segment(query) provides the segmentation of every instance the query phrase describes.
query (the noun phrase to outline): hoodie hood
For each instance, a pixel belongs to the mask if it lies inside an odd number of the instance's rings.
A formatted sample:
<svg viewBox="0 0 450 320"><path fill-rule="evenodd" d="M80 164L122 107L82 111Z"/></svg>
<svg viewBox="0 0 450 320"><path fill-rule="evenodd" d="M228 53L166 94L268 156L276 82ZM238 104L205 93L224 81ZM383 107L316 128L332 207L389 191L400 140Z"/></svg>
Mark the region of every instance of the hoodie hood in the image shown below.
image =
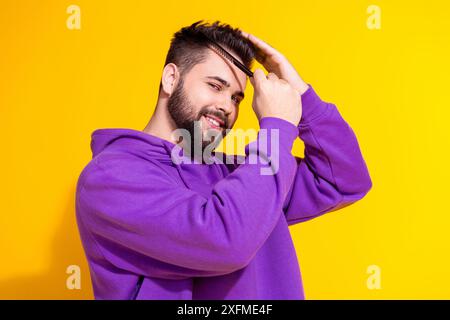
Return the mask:
<svg viewBox="0 0 450 320"><path fill-rule="evenodd" d="M129 153L138 154L142 156L149 157L155 160L172 163L171 156L172 149L176 146L174 143L144 132L132 129L122 128L107 128L105 129L96 129L91 135L91 145L90 143L93 158L97 156L102 152L106 150L121 150Z"/></svg>
<svg viewBox="0 0 450 320"><path fill-rule="evenodd" d="M173 152L182 159L184 159L183 163L190 163L192 160L188 157L183 155L183 150L177 145L169 141L153 135L138 130L123 128L107 128L95 130L91 135L91 144L92 158L96 157L102 152L106 150L118 150L135 155L173 165L177 165L177 162L172 160L171 154ZM223 163L223 153L219 152L212 152L210 161L217 164ZM201 164L197 161L193 161L197 164ZM177 150L173 150L176 146Z"/></svg>
<svg viewBox="0 0 450 320"><path fill-rule="evenodd" d="M179 176L186 187L199 191L205 196L209 195L211 191L211 186L204 181L210 180L213 181L224 177L227 170L221 166L202 164L197 162L193 166L190 158L183 155L182 149L175 144L171 142L150 134L132 129L116 128L96 129L92 134L91 144L92 156L94 158L99 156L104 152L121 152L133 155L145 160L162 163L175 168ZM179 156L180 163L172 160L172 152L175 147L179 148L174 153ZM212 159L213 163L221 163L221 160L216 157L217 153L212 153ZM202 175L204 179L199 179Z"/></svg>

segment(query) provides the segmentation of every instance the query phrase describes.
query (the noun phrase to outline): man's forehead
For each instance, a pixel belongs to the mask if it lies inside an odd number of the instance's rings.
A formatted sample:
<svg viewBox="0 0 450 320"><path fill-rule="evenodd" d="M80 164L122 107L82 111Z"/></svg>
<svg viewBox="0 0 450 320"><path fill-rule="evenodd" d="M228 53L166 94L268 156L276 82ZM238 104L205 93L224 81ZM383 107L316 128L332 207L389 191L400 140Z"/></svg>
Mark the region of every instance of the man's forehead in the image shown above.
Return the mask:
<svg viewBox="0 0 450 320"><path fill-rule="evenodd" d="M227 82L232 85L237 81L242 90L245 88L246 81L247 79L247 75L237 67L233 63L227 59L212 51L210 53L207 57L202 63L198 64L198 71L202 77L219 77ZM234 56L236 57L236 55L230 52ZM238 59L241 63L243 62L239 59Z"/></svg>

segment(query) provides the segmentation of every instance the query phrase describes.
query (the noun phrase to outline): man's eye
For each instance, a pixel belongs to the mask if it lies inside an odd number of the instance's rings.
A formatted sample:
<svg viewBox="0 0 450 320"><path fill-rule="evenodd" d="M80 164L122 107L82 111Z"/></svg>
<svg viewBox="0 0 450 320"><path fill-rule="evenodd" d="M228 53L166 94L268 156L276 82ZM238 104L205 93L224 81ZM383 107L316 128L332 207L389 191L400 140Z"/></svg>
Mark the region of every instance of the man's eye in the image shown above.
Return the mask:
<svg viewBox="0 0 450 320"><path fill-rule="evenodd" d="M212 88L213 86L216 90L220 90L221 88L221 87L212 83L208 83Z"/></svg>
<svg viewBox="0 0 450 320"><path fill-rule="evenodd" d="M217 85L213 83L208 83L208 85L212 87L216 90L219 91L221 90L221 86ZM232 98L237 106L238 105L240 104L240 99L235 96L232 96Z"/></svg>
<svg viewBox="0 0 450 320"><path fill-rule="evenodd" d="M239 105L240 101L240 99L235 96L232 97L236 104L237 105Z"/></svg>

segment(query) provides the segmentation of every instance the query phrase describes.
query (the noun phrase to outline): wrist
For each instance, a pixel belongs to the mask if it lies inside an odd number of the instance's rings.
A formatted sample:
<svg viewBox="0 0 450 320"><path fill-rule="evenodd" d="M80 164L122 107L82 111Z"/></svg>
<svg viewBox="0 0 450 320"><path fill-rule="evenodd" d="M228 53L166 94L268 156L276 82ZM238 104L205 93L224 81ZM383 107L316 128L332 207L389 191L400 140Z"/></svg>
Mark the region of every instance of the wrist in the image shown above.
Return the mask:
<svg viewBox="0 0 450 320"><path fill-rule="evenodd" d="M302 82L298 84L295 88L300 94L301 95L302 95L309 89L309 85L304 82Z"/></svg>

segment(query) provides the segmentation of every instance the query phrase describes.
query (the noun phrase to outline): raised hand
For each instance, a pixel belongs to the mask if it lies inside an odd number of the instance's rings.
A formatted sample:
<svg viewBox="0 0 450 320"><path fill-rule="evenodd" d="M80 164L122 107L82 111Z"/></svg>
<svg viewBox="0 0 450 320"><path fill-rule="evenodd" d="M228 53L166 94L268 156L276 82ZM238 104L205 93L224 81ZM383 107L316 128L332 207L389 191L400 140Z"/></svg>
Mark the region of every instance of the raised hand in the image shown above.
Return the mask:
<svg viewBox="0 0 450 320"><path fill-rule="evenodd" d="M269 72L276 74L281 79L285 80L296 90L302 95L309 87L302 79L292 65L283 54L282 54L274 48L262 40L253 35L241 30L241 34L251 42L256 47L256 60Z"/></svg>

